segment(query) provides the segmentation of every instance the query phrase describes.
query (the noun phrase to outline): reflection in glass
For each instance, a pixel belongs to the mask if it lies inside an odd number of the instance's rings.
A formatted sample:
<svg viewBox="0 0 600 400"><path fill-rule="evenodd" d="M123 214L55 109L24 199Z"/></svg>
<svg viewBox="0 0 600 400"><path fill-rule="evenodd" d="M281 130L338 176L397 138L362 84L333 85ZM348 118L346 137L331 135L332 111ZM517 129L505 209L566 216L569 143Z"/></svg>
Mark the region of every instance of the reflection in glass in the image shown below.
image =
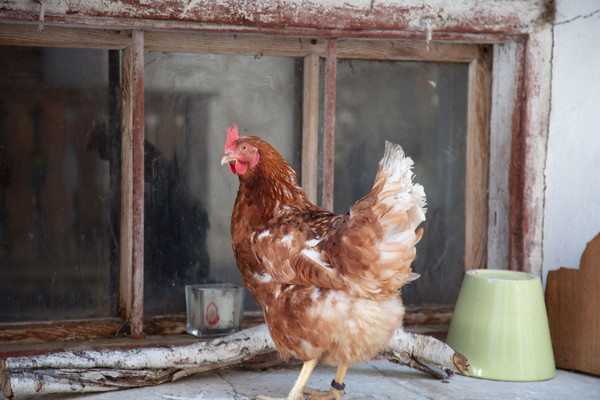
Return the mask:
<svg viewBox="0 0 600 400"><path fill-rule="evenodd" d="M345 213L354 202L369 192L372 186L378 162L383 154L385 139L400 144L415 163L416 181L423 184L427 197L427 221L423 224L424 236L417 248L417 256L412 269L421 274L421 278L405 287L401 293L406 304L441 303L455 303L464 271L466 131L468 66L464 64L452 64L405 62L384 62L353 60L339 61L337 72L334 204L336 213Z"/></svg>
<svg viewBox="0 0 600 400"><path fill-rule="evenodd" d="M0 275L0 322L85 318L115 316L117 312L117 277L118 209L113 207L119 200L118 160L106 147L101 149L94 142L95 132L110 121L108 51L75 49L17 47L0 47L0 57L3 61L0 68Z"/></svg>
<svg viewBox="0 0 600 400"><path fill-rule="evenodd" d="M257 135L271 143L299 173L301 160L302 60L285 57L272 57L146 52L145 57L145 258L145 315L156 315L185 311L184 285L211 282L227 282L241 284L241 277L235 263L231 247L230 220L239 180L226 167L221 167L220 158L223 152L227 127L237 123L241 135ZM258 307L253 301L246 301L247 309Z"/></svg>

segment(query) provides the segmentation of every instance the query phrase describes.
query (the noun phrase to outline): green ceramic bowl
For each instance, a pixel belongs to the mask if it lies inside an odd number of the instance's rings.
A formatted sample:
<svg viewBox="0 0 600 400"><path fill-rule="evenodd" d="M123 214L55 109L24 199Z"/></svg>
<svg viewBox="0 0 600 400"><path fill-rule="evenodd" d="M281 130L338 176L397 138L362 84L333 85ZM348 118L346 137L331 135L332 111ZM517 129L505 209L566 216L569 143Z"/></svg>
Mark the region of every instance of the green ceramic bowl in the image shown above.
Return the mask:
<svg viewBox="0 0 600 400"><path fill-rule="evenodd" d="M510 381L536 381L549 379L555 377L555 366L542 287L540 278L523 272L481 269L468 271L463 281L448 334L447 343L455 350L466 356L470 365L469 370L470 376L495 380Z"/></svg>

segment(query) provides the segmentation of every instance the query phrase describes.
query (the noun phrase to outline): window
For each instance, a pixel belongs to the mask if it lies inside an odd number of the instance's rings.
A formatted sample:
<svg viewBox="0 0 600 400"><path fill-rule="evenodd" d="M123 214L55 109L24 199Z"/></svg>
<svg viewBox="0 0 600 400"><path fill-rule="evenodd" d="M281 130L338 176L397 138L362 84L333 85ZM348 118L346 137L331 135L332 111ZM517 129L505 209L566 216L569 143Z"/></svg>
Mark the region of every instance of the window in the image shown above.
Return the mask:
<svg viewBox="0 0 600 400"><path fill-rule="evenodd" d="M65 280L65 264L75 291L64 290L71 296L58 313L48 319L73 320L74 338L85 337L91 325L99 336L126 332L124 325L143 315L146 333L183 332L183 285L205 281L239 281L229 242L229 220L238 182L218 162L224 143L224 128L233 123L270 141L296 169L310 197L323 205L322 197L333 194L335 210L341 212L369 190L385 138L399 142L416 162L417 180L424 183L429 197L429 215L434 222L425 229L437 244L419 247L419 263L415 267L423 276L419 285L405 289L408 304L439 303L452 307L464 269L484 265L487 242L487 198L490 68L489 47L464 44L440 44L429 50L404 41L329 40L246 35L198 34L147 30L134 32L133 39L115 32L100 50L3 46L2 51L56 54L60 65L70 64L62 79L73 79L66 101L49 92L49 106L76 109L78 127L70 131L67 112L44 149L50 151L62 143L70 166L81 160L79 168L63 168L62 180L83 191L70 190L69 208L61 212L63 220L89 219L89 226L66 232L58 248L70 250L70 239L77 250L67 258L60 254L42 260L49 276ZM132 170L144 160L144 209L139 211L145 221L143 238L133 229L137 178ZM32 274L14 285L17 301L31 300L27 291L47 278ZM7 129L16 124L14 114L5 114L1 145L10 150L14 145ZM329 134L324 121L333 114L336 120L333 153L324 146ZM143 242L144 275L136 276L135 246ZM321 189L318 181L333 176L335 185L328 194ZM59 193L64 183L45 180L45 191ZM332 86L337 96L334 110L323 105ZM3 171L13 171L16 156L3 156ZM52 66L41 57L30 67L41 71ZM319 66L319 59L337 65L334 75ZM3 196L14 196L18 189L12 184L3 187ZM144 133L141 158L135 140L142 128ZM39 311L30 307L31 315L20 320L40 321ZM319 160L335 154L334 169ZM12 271L3 260L2 269L12 278L22 271ZM4 323L20 321L16 314L5 316ZM61 32L80 33L76 28L54 28ZM143 281L143 302L135 289ZM14 95L3 103L16 108ZM440 269L440 274L426 272L430 265ZM47 339L49 334L38 329L39 337ZM143 80L143 98L136 84ZM338 53L333 55L326 48L333 45ZM357 179L347 180L347 168ZM89 265L77 261L89 256ZM88 270L99 276L90 280ZM250 302L249 310L258 308Z"/></svg>
<svg viewBox="0 0 600 400"><path fill-rule="evenodd" d="M104 161L114 157L97 141L97 132L108 118L111 101L107 50L1 46L3 69L0 79L0 189L0 261L2 276L0 283L0 323L91 318L117 316L118 261L117 250L112 244L118 236L118 205L120 177L117 170Z"/></svg>

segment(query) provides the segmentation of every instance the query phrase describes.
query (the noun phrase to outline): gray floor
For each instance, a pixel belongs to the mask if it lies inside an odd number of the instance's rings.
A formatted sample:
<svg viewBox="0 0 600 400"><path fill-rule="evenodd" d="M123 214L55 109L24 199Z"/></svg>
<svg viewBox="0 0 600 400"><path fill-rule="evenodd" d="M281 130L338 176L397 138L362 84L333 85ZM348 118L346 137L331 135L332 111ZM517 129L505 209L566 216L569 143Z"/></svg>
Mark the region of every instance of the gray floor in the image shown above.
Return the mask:
<svg viewBox="0 0 600 400"><path fill-rule="evenodd" d="M570 399L579 400L600 399L600 378L588 375L558 370L555 378L547 381L535 382L501 382L458 376L454 376L446 383L409 368L396 365L384 360L375 360L351 368L346 378L346 394L343 400L396 399L408 400L439 399ZM201 374L183 379L177 382L151 387L73 397L69 399L96 400L241 400L253 399L257 394L262 394L284 398L296 379L300 365L273 368L263 371L225 370ZM319 365L311 377L308 385L316 389L327 389L335 372L333 368Z"/></svg>

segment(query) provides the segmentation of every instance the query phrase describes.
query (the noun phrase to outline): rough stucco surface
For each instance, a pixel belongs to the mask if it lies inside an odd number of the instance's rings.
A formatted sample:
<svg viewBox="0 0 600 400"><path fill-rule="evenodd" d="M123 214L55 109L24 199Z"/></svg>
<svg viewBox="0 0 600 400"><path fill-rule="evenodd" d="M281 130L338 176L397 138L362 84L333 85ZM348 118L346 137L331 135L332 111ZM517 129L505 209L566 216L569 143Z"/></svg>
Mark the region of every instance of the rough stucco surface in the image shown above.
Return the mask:
<svg viewBox="0 0 600 400"><path fill-rule="evenodd" d="M289 34L302 33L306 29L313 29L350 34L355 30L392 31L410 31L423 32L426 28L426 19L430 22L433 30L458 33L526 33L545 19L548 0L529 0L525 1L499 0L492 1L464 0L457 1L443 0L424 2L420 0L405 0L401 2L394 0L268 0L259 2L240 0L116 0L46 0L44 6L46 23L109 24L143 27L161 27L195 29L211 29L210 23L236 31L254 27L259 30L285 28ZM4 13L18 19L35 21L41 9L38 1L23 2L10 0L0 3L0 16Z"/></svg>
<svg viewBox="0 0 600 400"><path fill-rule="evenodd" d="M578 1L558 0L554 36L551 106L545 176L546 180L546 193L544 219L543 264L543 278L547 276L548 271L561 267L578 268L581 255L587 242L600 232L600 81L598 77L598 66L600 62L600 4L595 0Z"/></svg>

